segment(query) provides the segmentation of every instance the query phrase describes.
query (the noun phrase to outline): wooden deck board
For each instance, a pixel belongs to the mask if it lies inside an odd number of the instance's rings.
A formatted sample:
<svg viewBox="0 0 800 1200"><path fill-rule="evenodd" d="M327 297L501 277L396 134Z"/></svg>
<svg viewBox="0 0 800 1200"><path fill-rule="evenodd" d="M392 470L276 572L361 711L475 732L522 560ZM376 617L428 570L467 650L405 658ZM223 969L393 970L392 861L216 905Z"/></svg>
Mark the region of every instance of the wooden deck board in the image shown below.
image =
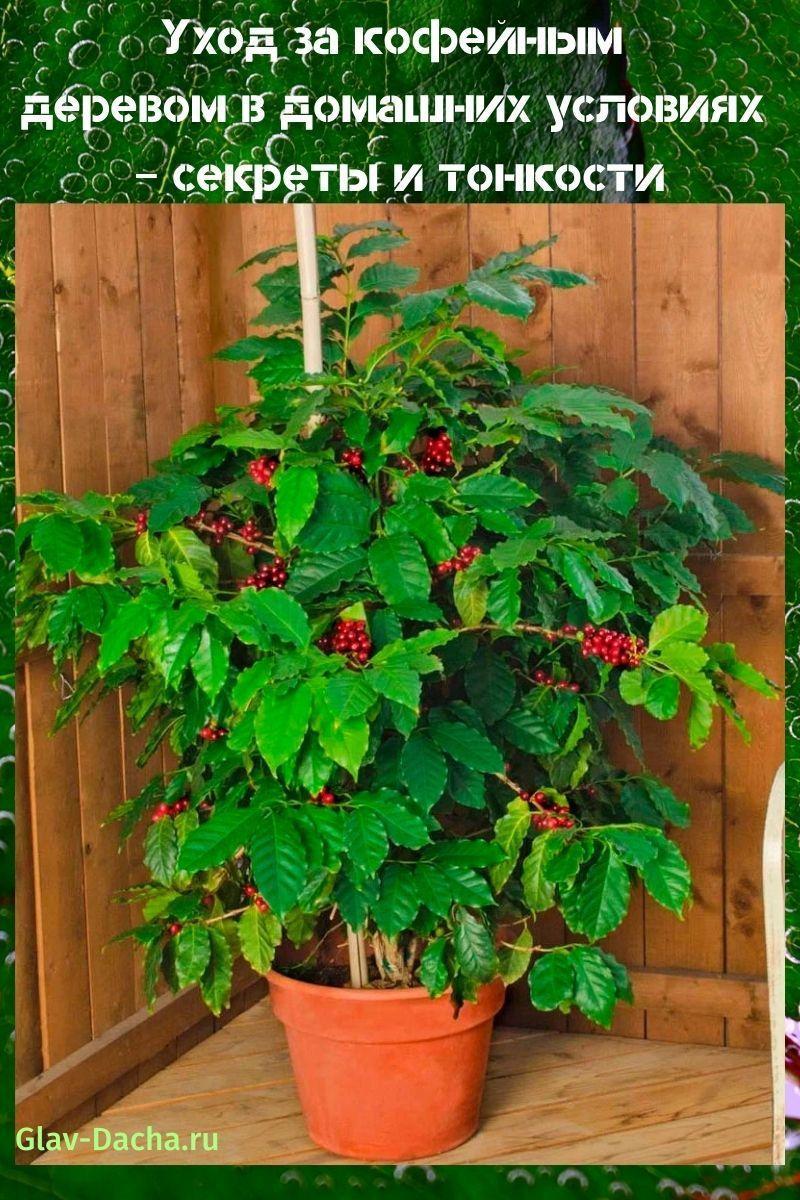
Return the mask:
<svg viewBox="0 0 800 1200"><path fill-rule="evenodd" d="M771 1139L770 1066L767 1052L502 1028L495 1035L487 1082L481 1131L465 1145L432 1161L439 1163L518 1163L533 1164L769 1162ZM95 1151L89 1143L72 1152L48 1152L35 1161L44 1165L135 1164L332 1164L339 1162L312 1144L304 1129L282 1032L267 1004L258 1004L117 1102L79 1131L88 1137L96 1127L127 1134L148 1128L186 1136L193 1130L219 1132L218 1152L144 1150L136 1152Z"/></svg>

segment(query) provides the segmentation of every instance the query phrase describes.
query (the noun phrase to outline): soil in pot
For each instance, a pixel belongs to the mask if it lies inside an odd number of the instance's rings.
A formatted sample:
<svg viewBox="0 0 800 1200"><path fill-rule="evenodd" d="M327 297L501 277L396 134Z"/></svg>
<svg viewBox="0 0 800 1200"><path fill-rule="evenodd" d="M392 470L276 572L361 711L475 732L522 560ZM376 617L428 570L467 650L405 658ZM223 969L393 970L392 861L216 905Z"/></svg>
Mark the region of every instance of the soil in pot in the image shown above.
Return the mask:
<svg viewBox="0 0 800 1200"><path fill-rule="evenodd" d="M431 999L424 989L356 989L321 986L271 972L268 979L274 1013L284 1025L299 1095L310 1136L317 1144L335 1154L372 1162L396 1162L430 1158L469 1139L478 1126L493 1020L503 1001L504 985L499 979L482 987L476 1003L465 1003L457 1013L448 996Z"/></svg>

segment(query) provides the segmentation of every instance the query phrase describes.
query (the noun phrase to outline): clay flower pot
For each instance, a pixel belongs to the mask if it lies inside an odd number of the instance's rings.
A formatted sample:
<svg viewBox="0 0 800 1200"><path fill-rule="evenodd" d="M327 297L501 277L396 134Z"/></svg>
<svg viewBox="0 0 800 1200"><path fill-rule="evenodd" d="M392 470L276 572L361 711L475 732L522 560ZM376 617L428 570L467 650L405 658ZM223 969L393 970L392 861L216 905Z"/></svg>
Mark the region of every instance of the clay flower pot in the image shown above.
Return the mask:
<svg viewBox="0 0 800 1200"><path fill-rule="evenodd" d="M398 1162L431 1157L466 1141L477 1130L494 1016L502 1005L505 987L499 978L481 989L476 1003L465 1003L456 1017L448 996L431 999L424 989L346 989L309 984L272 972L268 976L273 1012L284 1025L300 1100L310 1136L320 1146L336 1154L373 1162Z"/></svg>

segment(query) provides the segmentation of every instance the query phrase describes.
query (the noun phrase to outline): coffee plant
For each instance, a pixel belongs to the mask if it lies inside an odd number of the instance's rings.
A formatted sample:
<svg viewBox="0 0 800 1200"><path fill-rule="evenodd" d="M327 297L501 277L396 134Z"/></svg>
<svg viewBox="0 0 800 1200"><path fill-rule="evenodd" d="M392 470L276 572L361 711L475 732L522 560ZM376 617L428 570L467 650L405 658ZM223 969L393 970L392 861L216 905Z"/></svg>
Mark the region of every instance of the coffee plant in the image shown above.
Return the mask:
<svg viewBox="0 0 800 1200"><path fill-rule="evenodd" d="M481 308L525 321L534 309L533 287L572 288L590 281L569 271L536 265L543 243L500 254L454 286L412 293L418 272L390 257L406 240L394 224L382 221L341 227L318 243L325 364L319 376L303 373L297 267L292 245L261 253L262 331L221 352L224 359L249 362L260 400L185 433L151 474L121 495L30 495L21 521L18 626L21 648L48 647L59 675L72 681L56 729L123 687L131 729L147 731L142 764L167 745L167 767L111 813L126 838L145 821L144 862L151 878L126 894L143 915L129 934L143 946L146 989L152 1002L161 975L173 990L196 982L214 1013L227 1005L236 956L266 973L283 939L308 948L301 966L312 971L321 939L363 930L376 985L417 985L469 1001L484 981L528 975L533 1005L544 1010L577 1008L605 1027L630 990L626 969L599 945L624 919L634 881L679 918L690 902L690 871L669 830L688 825L688 807L647 770L621 770L603 749L606 729L619 727L641 763L637 708L659 721L686 719L692 748L707 740L717 709L747 737L733 694L740 685L772 697L775 688L728 643L706 643L707 612L688 555L710 553L752 524L717 482L733 478L778 491L782 482L771 465L745 453L702 456L654 434L648 410L620 393L525 373L498 336L474 322ZM554 948L536 944L536 917L557 908L575 939ZM388 332L363 362L354 362L353 340L375 320Z"/></svg>

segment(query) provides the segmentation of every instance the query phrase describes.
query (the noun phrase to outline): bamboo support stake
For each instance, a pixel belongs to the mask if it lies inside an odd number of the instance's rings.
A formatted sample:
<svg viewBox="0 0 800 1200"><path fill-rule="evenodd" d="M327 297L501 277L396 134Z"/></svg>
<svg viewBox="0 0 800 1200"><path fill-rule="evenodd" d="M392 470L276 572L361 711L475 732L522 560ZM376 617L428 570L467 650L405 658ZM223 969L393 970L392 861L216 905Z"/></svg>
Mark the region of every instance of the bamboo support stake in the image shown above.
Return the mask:
<svg viewBox="0 0 800 1200"><path fill-rule="evenodd" d="M316 236L316 227L314 206L310 204L295 204L293 208L294 216L301 301L303 354L305 371L310 374L321 373L323 364L320 296ZM347 926L347 933L351 987L360 988L369 986L364 934ZM317 415L310 419L306 426L306 433L310 433L321 418Z"/></svg>
<svg viewBox="0 0 800 1200"><path fill-rule="evenodd" d="M301 300L304 364L306 372L315 374L322 372L322 343L320 299L314 206L310 204L295 204L294 213Z"/></svg>

